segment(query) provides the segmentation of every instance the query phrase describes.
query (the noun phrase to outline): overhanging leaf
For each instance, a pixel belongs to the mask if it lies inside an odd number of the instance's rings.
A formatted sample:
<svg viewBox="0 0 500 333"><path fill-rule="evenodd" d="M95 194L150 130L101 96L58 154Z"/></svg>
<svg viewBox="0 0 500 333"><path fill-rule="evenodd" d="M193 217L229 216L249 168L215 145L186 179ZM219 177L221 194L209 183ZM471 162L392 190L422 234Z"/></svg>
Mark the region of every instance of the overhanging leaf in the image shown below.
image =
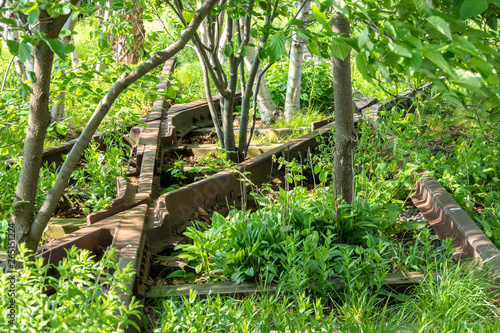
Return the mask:
<svg viewBox="0 0 500 333"><path fill-rule="evenodd" d="M195 13L194 11L190 10L183 10L182 15L185 21L189 24L194 17Z"/></svg>
<svg viewBox="0 0 500 333"><path fill-rule="evenodd" d="M437 16L431 16L425 19L437 30L444 35L449 39L452 40L452 37L450 29L446 21L441 18Z"/></svg>
<svg viewBox="0 0 500 333"><path fill-rule="evenodd" d="M402 46L394 43L389 43L389 45L388 45L390 50L398 55L408 58L412 58L412 54L409 50Z"/></svg>
<svg viewBox="0 0 500 333"><path fill-rule="evenodd" d="M224 54L226 57L230 57L233 52L233 48L232 47L229 43L224 46Z"/></svg>
<svg viewBox="0 0 500 333"><path fill-rule="evenodd" d="M346 43L340 39L338 38L333 38L332 44L331 45L332 53L336 56L342 60L345 60L351 50L351 47Z"/></svg>
<svg viewBox="0 0 500 333"><path fill-rule="evenodd" d="M25 62L29 57L31 54L31 47L26 43L20 43L19 45L18 52L19 58L21 62Z"/></svg>
<svg viewBox="0 0 500 333"><path fill-rule="evenodd" d="M454 76L454 73L448 63L444 58L442 55L426 50L424 50L424 57L431 61L435 66L451 76Z"/></svg>
<svg viewBox="0 0 500 333"><path fill-rule="evenodd" d="M500 122L500 113L494 113L490 114L489 118L491 122Z"/></svg>
<svg viewBox="0 0 500 333"><path fill-rule="evenodd" d="M427 5L426 0L413 0L413 2L415 6L420 13L421 14L426 14L430 12L430 7Z"/></svg>
<svg viewBox="0 0 500 333"><path fill-rule="evenodd" d="M34 25L38 20L40 14L40 10L38 7L29 13L28 18L28 22L30 25Z"/></svg>
<svg viewBox="0 0 500 333"><path fill-rule="evenodd" d="M1 18L0 19L0 23L2 23L15 27L17 26L17 22L13 19L3 17Z"/></svg>
<svg viewBox="0 0 500 333"><path fill-rule="evenodd" d="M58 39L47 39L47 42L50 48L56 55L62 59L66 58L65 57L65 53L64 52L65 48L63 43Z"/></svg>
<svg viewBox="0 0 500 333"><path fill-rule="evenodd" d="M369 76L368 71L368 66L366 56L364 52L360 52L356 57L356 63L357 67L363 78L367 81L371 83L372 82L372 78Z"/></svg>
<svg viewBox="0 0 500 333"><path fill-rule="evenodd" d="M323 14L315 4L313 7L312 5L312 13L317 22L321 24L326 31L327 35L330 36L334 36L333 31L324 13Z"/></svg>
<svg viewBox="0 0 500 333"><path fill-rule="evenodd" d="M267 53L269 56L269 60L270 62L274 62L278 60L284 52L285 48L286 37L282 31L281 31L277 33L271 38L269 46L266 49Z"/></svg>
<svg viewBox="0 0 500 333"><path fill-rule="evenodd" d="M373 44L370 39L369 37L369 33L368 29L365 29L359 34L358 39L358 44L360 49L364 49L363 48L365 45L370 51L373 50Z"/></svg>
<svg viewBox="0 0 500 333"><path fill-rule="evenodd" d="M480 14L487 10L488 6L488 1L486 0L464 0L460 10L460 18L463 19L471 18Z"/></svg>
<svg viewBox="0 0 500 333"><path fill-rule="evenodd" d="M12 40L8 40L6 41L9 51L13 56L18 55L19 43L16 41Z"/></svg>
<svg viewBox="0 0 500 333"><path fill-rule="evenodd" d="M474 74L469 71L468 71L461 69L456 69L455 72L456 73L456 77L452 82L466 88L482 88L483 84L481 78L477 75Z"/></svg>

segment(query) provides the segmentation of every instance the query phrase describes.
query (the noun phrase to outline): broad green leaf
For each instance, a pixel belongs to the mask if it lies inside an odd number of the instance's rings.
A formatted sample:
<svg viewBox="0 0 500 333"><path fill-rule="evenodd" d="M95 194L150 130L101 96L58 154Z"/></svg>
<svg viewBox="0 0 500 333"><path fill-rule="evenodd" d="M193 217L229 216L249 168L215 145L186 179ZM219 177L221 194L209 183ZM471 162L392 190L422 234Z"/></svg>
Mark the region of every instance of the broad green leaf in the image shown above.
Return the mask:
<svg viewBox="0 0 500 333"><path fill-rule="evenodd" d="M16 41L12 40L8 40L6 41L9 51L13 56L18 55L19 43Z"/></svg>
<svg viewBox="0 0 500 333"><path fill-rule="evenodd" d="M368 50L372 51L373 49L373 44L370 39L369 37L369 33L368 29L365 29L359 34L358 39L358 44L360 49L363 49L364 46L366 46Z"/></svg>
<svg viewBox="0 0 500 333"><path fill-rule="evenodd" d="M412 53L412 58L407 60L407 67L406 69L409 75L412 76L419 70L423 60L423 54L421 50L422 49L415 49Z"/></svg>
<svg viewBox="0 0 500 333"><path fill-rule="evenodd" d="M30 25L34 25L38 20L40 14L40 10L38 7L29 13L28 18L28 22Z"/></svg>
<svg viewBox="0 0 500 333"><path fill-rule="evenodd" d="M195 13L194 11L190 10L183 10L182 15L185 21L189 24L194 17Z"/></svg>
<svg viewBox="0 0 500 333"><path fill-rule="evenodd" d="M500 7L500 0L491 0L492 3L498 7Z"/></svg>
<svg viewBox="0 0 500 333"><path fill-rule="evenodd" d="M69 44L64 47L64 53L67 54L68 54L74 51L75 49L75 45L73 44ZM140 47L138 50L142 50Z"/></svg>
<svg viewBox="0 0 500 333"><path fill-rule="evenodd" d="M390 50L398 55L408 58L410 58L412 57L412 53L406 48L403 46L393 43L390 42L389 45L388 44Z"/></svg>
<svg viewBox="0 0 500 333"><path fill-rule="evenodd" d="M229 43L224 46L224 54L226 57L230 57L233 52L233 48L232 47Z"/></svg>
<svg viewBox="0 0 500 333"><path fill-rule="evenodd" d="M243 47L241 51L241 55L242 57L246 57L248 55L248 51L247 47Z"/></svg>
<svg viewBox="0 0 500 333"><path fill-rule="evenodd" d="M473 68L474 68L483 74L485 77L490 75L493 71L494 69L492 65L488 62L482 59L475 57L471 57L470 60L469 65Z"/></svg>
<svg viewBox="0 0 500 333"><path fill-rule="evenodd" d="M494 113L490 114L489 118L491 122L500 122L500 113Z"/></svg>
<svg viewBox="0 0 500 333"><path fill-rule="evenodd" d="M56 125L56 130L58 134L62 135L66 135L67 133L68 128L67 124L62 122L58 122Z"/></svg>
<svg viewBox="0 0 500 333"><path fill-rule="evenodd" d="M398 36L397 35L396 31L393 25L388 21L384 21L383 26L384 24L385 29L390 32L390 36L391 35L394 37Z"/></svg>
<svg viewBox="0 0 500 333"><path fill-rule="evenodd" d="M286 26L304 26L304 22L302 20L296 19L291 19L291 20L287 22Z"/></svg>
<svg viewBox="0 0 500 333"><path fill-rule="evenodd" d="M461 69L455 69L455 72L456 76L452 81L452 82L461 86L465 88L479 88L483 87L483 84L479 74L476 75L469 71L468 71Z"/></svg>
<svg viewBox="0 0 500 333"><path fill-rule="evenodd" d="M372 78L369 76L368 71L368 66L366 56L364 52L360 52L356 57L356 62L357 68L361 74L363 78L367 81L371 83L372 82Z"/></svg>
<svg viewBox="0 0 500 333"><path fill-rule="evenodd" d="M2 96L1 96L4 101L8 101L14 97L12 96L14 96L12 92L10 92L6 91L8 92L4 92L3 91Z"/></svg>
<svg viewBox="0 0 500 333"><path fill-rule="evenodd" d="M58 39L47 39L47 42L51 50L59 57L63 59L65 58L65 52L64 54L65 49L64 44Z"/></svg>
<svg viewBox="0 0 500 333"><path fill-rule="evenodd" d="M442 96L443 99L448 101L461 108L465 108L464 102L463 101L455 92L449 91L451 92L444 93Z"/></svg>
<svg viewBox="0 0 500 333"><path fill-rule="evenodd" d="M263 1L261 1L260 0L259 5L264 12L268 11L269 10L269 6L267 2Z"/></svg>
<svg viewBox="0 0 500 333"><path fill-rule="evenodd" d="M312 39L307 42L307 47L309 51L313 54L318 55L320 54L319 46L317 42L314 40Z"/></svg>
<svg viewBox="0 0 500 333"><path fill-rule="evenodd" d="M379 69L381 73L381 74L386 82L390 82L391 81L389 72L386 66L380 62L378 60L375 64Z"/></svg>
<svg viewBox="0 0 500 333"><path fill-rule="evenodd" d="M344 41L339 38L333 38L331 45L332 53L336 56L342 60L345 60L351 50L351 47Z"/></svg>
<svg viewBox="0 0 500 333"><path fill-rule="evenodd" d="M272 36L269 46L266 49L269 56L269 60L270 62L274 62L278 60L284 52L285 48L286 37L282 31L279 31L279 32Z"/></svg>
<svg viewBox="0 0 500 333"><path fill-rule="evenodd" d="M31 54L31 47L26 43L20 43L19 46L18 52L19 58L21 62L25 62L29 57Z"/></svg>
<svg viewBox="0 0 500 333"><path fill-rule="evenodd" d="M449 75L453 77L454 73L448 63L444 58L442 55L426 50L424 50L424 57L431 61L435 66L443 71Z"/></svg>
<svg viewBox="0 0 500 333"><path fill-rule="evenodd" d="M258 37L258 33L257 29L253 28L250 29L250 34L252 38L256 38Z"/></svg>
<svg viewBox="0 0 500 333"><path fill-rule="evenodd" d="M317 22L321 24L326 31L327 35L329 36L333 36L333 31L324 13L323 14L315 4L313 7L312 5L312 13Z"/></svg>
<svg viewBox="0 0 500 333"><path fill-rule="evenodd" d="M452 40L452 37L450 29L446 21L441 18L437 16L431 16L425 19L437 30L444 35L449 39Z"/></svg>
<svg viewBox="0 0 500 333"><path fill-rule="evenodd" d="M419 12L421 14L426 14L430 13L430 8L427 4L426 0L413 0L413 2L416 8Z"/></svg>
<svg viewBox="0 0 500 333"><path fill-rule="evenodd" d="M13 19L5 18L6 17L1 17L0 19L0 23L2 23L12 26L16 27L17 26L17 22Z"/></svg>
<svg viewBox="0 0 500 333"><path fill-rule="evenodd" d="M484 12L488 7L488 1L486 0L464 0L461 7L460 12L460 18L463 19L474 17Z"/></svg>
<svg viewBox="0 0 500 333"><path fill-rule="evenodd" d="M416 37L411 35L406 35L408 36L405 36L404 40L411 44L417 49L422 49L422 44L419 38Z"/></svg>

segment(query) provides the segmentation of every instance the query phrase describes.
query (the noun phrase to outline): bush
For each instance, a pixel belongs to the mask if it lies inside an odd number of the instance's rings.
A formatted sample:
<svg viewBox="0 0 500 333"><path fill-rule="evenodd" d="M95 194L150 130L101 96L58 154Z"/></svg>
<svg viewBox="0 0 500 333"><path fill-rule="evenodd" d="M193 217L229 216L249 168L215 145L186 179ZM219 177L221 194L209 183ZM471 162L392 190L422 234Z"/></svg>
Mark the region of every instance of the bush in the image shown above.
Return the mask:
<svg viewBox="0 0 500 333"><path fill-rule="evenodd" d="M0 327L7 327L8 332L121 332L132 323L128 316L139 314L140 304L133 299L128 306L119 297L120 292L128 292L126 281L132 277L134 272L130 265L119 271L113 257L115 252L114 248L110 248L104 255L100 261L96 261L89 251L73 248L67 252L67 257L55 265L43 265L43 257L33 258L24 247L20 247L20 253L17 259L23 267L15 272L15 292L16 312L15 325L9 325L10 321L8 307L11 301L11 274L1 274L0 279ZM47 274L52 268L60 274L59 280Z"/></svg>
<svg viewBox="0 0 500 333"><path fill-rule="evenodd" d="M316 63L313 61L305 61L303 65L302 74L300 100L301 106L309 109L313 107L321 107L327 105L333 98L333 80L332 73L329 66L326 62L320 63ZM281 62L273 65L266 73L266 78L269 90L273 100L279 107L284 107L285 102L288 76L288 62Z"/></svg>

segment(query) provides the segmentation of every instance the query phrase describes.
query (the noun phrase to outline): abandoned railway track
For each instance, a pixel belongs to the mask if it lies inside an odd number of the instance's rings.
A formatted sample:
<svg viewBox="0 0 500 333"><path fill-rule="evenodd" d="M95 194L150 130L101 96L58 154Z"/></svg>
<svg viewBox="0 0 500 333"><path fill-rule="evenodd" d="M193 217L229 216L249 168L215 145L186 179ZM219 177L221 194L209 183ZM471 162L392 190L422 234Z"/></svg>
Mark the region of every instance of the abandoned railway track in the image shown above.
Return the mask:
<svg viewBox="0 0 500 333"><path fill-rule="evenodd" d="M326 137L331 125L329 119L312 124L311 132L299 138L283 144L266 148L265 152L240 163L231 169L224 169L210 176L169 192L161 193L160 189L165 159L169 152L179 152L191 149L181 142L191 132L207 132L201 129L213 125L206 99L179 105L171 105L160 97L153 105L151 110L142 120L147 126L133 126L126 141L130 149L130 156L135 166L127 176L137 181L128 183L122 176L117 181L117 196L109 209L88 215L87 226L41 246L38 253L45 258L45 263L55 263L65 256L65 249L75 246L95 252L112 245L116 248L118 265L121 269L130 263L137 271L128 286L131 293L121 295L123 300L130 302L133 295L143 303L146 298L159 297L175 294L183 294L192 287L158 288L146 292L146 285L149 274L152 255L173 249L183 239L181 235L189 219L201 209L207 211L228 203L236 205L247 191L238 174L244 172L252 183L261 184L282 173L273 160L273 156L285 156L288 160L309 155L318 145L317 136ZM452 236L463 257L476 258L488 264L496 271L500 271L500 252L496 248L436 180L430 176L416 180L416 193L412 200L441 238ZM237 285L229 283L215 287L197 286L199 294L214 292L224 294L255 293L261 290L254 284ZM45 150L44 157L45 161L59 163L75 142L68 142ZM411 285L420 281L420 276L405 276L398 274L387 277L385 284L395 287ZM358 103L357 108L370 117L374 117L380 105L371 100ZM167 77L173 68L173 59L164 65L161 78ZM157 87L159 91L167 89L168 81L162 79ZM101 135L97 134L94 139L99 140Z"/></svg>

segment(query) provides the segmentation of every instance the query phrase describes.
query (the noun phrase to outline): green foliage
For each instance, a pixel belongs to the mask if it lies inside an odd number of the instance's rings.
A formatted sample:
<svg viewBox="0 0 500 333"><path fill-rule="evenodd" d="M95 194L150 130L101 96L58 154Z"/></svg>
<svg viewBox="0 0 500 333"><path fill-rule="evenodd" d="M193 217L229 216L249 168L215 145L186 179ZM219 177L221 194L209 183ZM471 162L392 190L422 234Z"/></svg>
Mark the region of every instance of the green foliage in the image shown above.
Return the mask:
<svg viewBox="0 0 500 333"><path fill-rule="evenodd" d="M305 61L303 65L302 74L300 104L310 110L316 107L320 108L328 106L333 99L333 82L331 69L326 62L320 63L316 63L313 61ZM271 96L273 100L278 106L283 107L285 102L285 98L288 74L288 62L280 62L273 65L266 73L266 79Z"/></svg>
<svg viewBox="0 0 500 333"><path fill-rule="evenodd" d="M446 260L445 256L441 257L439 251L429 254L405 254L406 246L391 249L392 243L383 233L391 223L391 217L395 220L394 214L388 213L382 204L369 204L358 199L351 205L343 203L335 207L335 199L330 189L322 188L309 195L304 188L298 187L293 192L287 193L281 190L275 203L270 203L262 196L255 199L266 207L255 212L231 210L226 218L215 212L212 218L212 227L208 229L200 222L198 227L188 227L185 234L194 243L178 245L176 249L184 250L178 256L196 265L196 270L217 278L229 275L233 281L239 282L250 279L270 281L283 279L302 288L307 284L319 281L322 287L330 277L338 277L349 280L352 267L360 267L360 272L380 271L379 275L372 276L363 274L357 274L358 283L363 283L364 279L379 284L387 272L391 261L389 254L404 258L397 263L402 271L410 268L425 271L436 260ZM446 255L450 253L450 244L446 244L445 251Z"/></svg>
<svg viewBox="0 0 500 333"><path fill-rule="evenodd" d="M17 260L23 267L15 271L16 287L15 293L16 307L16 316L15 325L9 325L8 311L11 298L10 287L10 280L11 274L0 274L0 302L1 306L0 317L0 327L8 327L9 332L58 332L62 331L79 332L89 331L98 332L123 332L125 328L137 325L130 320L129 315L139 315L140 303L133 298L130 304L126 305L120 298L120 293L128 293L126 282L130 280L135 273L130 265L120 270L114 260L115 250L111 247L98 262L87 250L79 250L75 247L68 251L66 257L56 265L43 265L43 257L34 258L22 246ZM58 280L49 274L50 269L60 274Z"/></svg>
<svg viewBox="0 0 500 333"><path fill-rule="evenodd" d="M116 193L116 178L124 174L128 167L128 159L124 154L124 149L120 134L123 132L117 131L109 133L104 139L104 143L107 148L105 152L100 151L98 143L91 142L85 151L83 159L84 167L78 169L72 174L73 184L68 189L68 197L77 199L83 207L84 213L96 212L104 209L111 203Z"/></svg>

